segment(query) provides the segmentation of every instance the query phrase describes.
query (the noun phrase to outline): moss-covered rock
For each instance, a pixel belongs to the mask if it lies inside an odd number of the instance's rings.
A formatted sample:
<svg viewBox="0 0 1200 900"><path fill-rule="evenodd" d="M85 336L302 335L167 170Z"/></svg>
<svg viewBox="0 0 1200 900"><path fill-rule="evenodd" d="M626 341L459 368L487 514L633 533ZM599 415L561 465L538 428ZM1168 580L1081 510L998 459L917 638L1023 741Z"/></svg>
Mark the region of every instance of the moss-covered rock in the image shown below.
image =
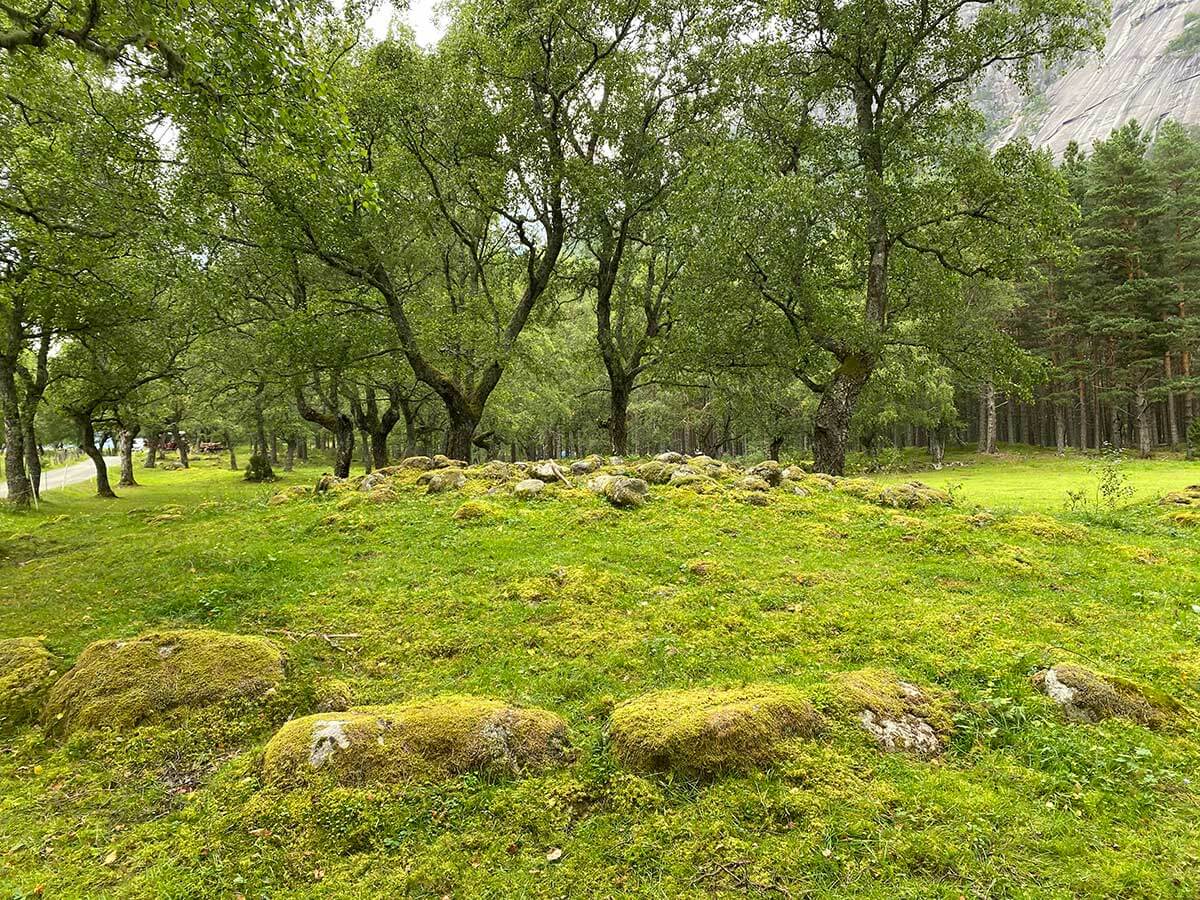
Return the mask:
<svg viewBox="0 0 1200 900"><path fill-rule="evenodd" d="M625 509L635 508L643 505L649 493L649 485L642 479L607 474L595 476L588 483L588 488L605 499L615 507Z"/></svg>
<svg viewBox="0 0 1200 900"><path fill-rule="evenodd" d="M313 493L313 488L306 485L294 485L272 495L268 502L269 506L277 506L284 505L297 500L306 498Z"/></svg>
<svg viewBox="0 0 1200 900"><path fill-rule="evenodd" d="M0 725L8 723L19 723L36 718L42 700L57 674L54 658L40 639L31 637L0 640Z"/></svg>
<svg viewBox="0 0 1200 900"><path fill-rule="evenodd" d="M655 456L653 461L666 464L679 465L685 464L687 459L683 454L672 451L666 451Z"/></svg>
<svg viewBox="0 0 1200 900"><path fill-rule="evenodd" d="M747 475L737 480L735 485L738 489L754 492L765 492L770 490L771 485L764 479L756 475Z"/></svg>
<svg viewBox="0 0 1200 900"><path fill-rule="evenodd" d="M535 499L541 495L546 487L546 482L535 478L529 478L518 482L513 488L513 494L517 499L526 500L530 500Z"/></svg>
<svg viewBox="0 0 1200 900"><path fill-rule="evenodd" d="M466 477L462 470L457 468L434 469L423 474L418 478L417 483L426 486L426 494L436 494L459 490L466 484Z"/></svg>
<svg viewBox="0 0 1200 900"><path fill-rule="evenodd" d="M614 752L622 762L640 771L674 771L695 776L767 766L780 756L782 742L790 738L815 736L823 727L823 718L798 690L784 685L757 685L736 689L699 689L655 692L633 699L615 708L609 722Z"/></svg>
<svg viewBox="0 0 1200 900"><path fill-rule="evenodd" d="M1148 727L1162 727L1181 715L1187 715L1186 708L1169 696L1117 676L1104 675L1072 663L1058 663L1034 675L1033 679L1035 686L1058 704L1068 719L1076 722L1093 723L1112 717L1120 717Z"/></svg>
<svg viewBox="0 0 1200 900"><path fill-rule="evenodd" d="M468 522L485 520L497 516L498 511L494 504L483 500L473 499L463 503L454 513L454 519L461 522Z"/></svg>
<svg viewBox="0 0 1200 900"><path fill-rule="evenodd" d="M1171 492L1165 495L1160 502L1164 505L1172 506L1195 507L1200 507L1200 485L1190 485L1179 491Z"/></svg>
<svg viewBox="0 0 1200 900"><path fill-rule="evenodd" d="M747 473L750 476L755 476L767 482L770 487L778 487L781 483L783 479L783 469L777 461L771 460L766 460L750 468Z"/></svg>
<svg viewBox="0 0 1200 900"><path fill-rule="evenodd" d="M657 459L637 466L634 470L639 478L651 484L667 484L676 471L680 469L681 464Z"/></svg>
<svg viewBox="0 0 1200 900"><path fill-rule="evenodd" d="M266 745L263 774L275 784L293 784L315 776L328 777L341 784L350 785L434 778L466 772L523 772L547 767L563 760L569 746L565 721L552 712L534 708L518 708L493 699L465 696L448 696L410 703L358 708L339 714L320 714L290 721Z"/></svg>
<svg viewBox="0 0 1200 900"><path fill-rule="evenodd" d="M926 485L918 481L914 481L903 484L884 485L868 479L855 478L842 480L836 484L839 490L880 506L911 509L940 505L950 505L953 501L947 492Z"/></svg>
<svg viewBox="0 0 1200 900"><path fill-rule="evenodd" d="M433 468L433 460L427 456L414 456L405 458L398 465L404 468L423 471Z"/></svg>
<svg viewBox="0 0 1200 900"><path fill-rule="evenodd" d="M702 493L711 492L720 489L721 485L712 477L686 467L682 467L674 472L669 479L670 486L677 488L685 488Z"/></svg>
<svg viewBox="0 0 1200 900"><path fill-rule="evenodd" d="M571 474L579 476L591 474L601 468L604 464L604 460L599 455L592 455L582 459L578 460L572 463L570 467Z"/></svg>
<svg viewBox="0 0 1200 900"><path fill-rule="evenodd" d="M179 708L201 707L233 699L259 697L276 687L283 680L283 655L271 642L263 638L205 630L158 632L126 640L104 640L89 645L80 655L74 667L52 688L42 718L52 732L64 734L82 729L132 728Z"/></svg>
<svg viewBox="0 0 1200 900"><path fill-rule="evenodd" d="M926 758L943 753L953 728L953 721L949 699L942 691L922 687L900 679L892 672L880 669L864 669L836 675L825 690L830 708L846 715L868 733L880 748L888 752L902 751Z"/></svg>

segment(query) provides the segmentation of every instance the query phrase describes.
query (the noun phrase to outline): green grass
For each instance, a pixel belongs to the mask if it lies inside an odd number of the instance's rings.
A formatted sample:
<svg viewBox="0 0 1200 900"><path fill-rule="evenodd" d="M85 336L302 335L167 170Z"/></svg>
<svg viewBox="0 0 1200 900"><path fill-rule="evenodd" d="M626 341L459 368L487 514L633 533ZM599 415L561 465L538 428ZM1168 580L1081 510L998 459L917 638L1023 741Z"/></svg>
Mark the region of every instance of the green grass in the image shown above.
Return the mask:
<svg viewBox="0 0 1200 900"><path fill-rule="evenodd" d="M1039 455L901 477L961 486L955 508L896 513L835 493L802 497L776 492L769 507L659 486L644 509L620 513L581 491L530 504L490 497L491 515L463 522L452 516L465 497L402 491L397 501L336 512L333 499L267 506L273 488L248 485L214 461L185 472L137 472L146 484L105 503L81 486L52 494L36 515L0 514L0 637L40 634L68 662L90 641L162 627L210 627L277 638L290 655L290 681L307 686L344 679L360 703L399 702L444 693L477 693L556 711L567 719L578 755L568 767L524 779L470 776L373 788L274 789L261 781L261 750L279 723L304 709L302 690L263 709L209 711L124 734L83 734L58 743L33 726L0 732L0 897L411 896L443 897L772 896L956 897L1193 896L1200 892L1200 737L1197 724L1159 733L1113 719L1095 726L1068 725L1028 681L1038 667L1064 658L1140 681L1200 708L1200 532L1172 526L1153 502L1102 516L1065 516L1061 499L1091 479L1081 462ZM798 741L774 770L702 781L632 774L615 762L604 727L613 704L661 688L772 682L817 694L835 672L882 666L957 697L956 731L946 756L932 763L878 752L855 728L836 728L823 741ZM1196 464L1156 461L1130 466L1138 489L1149 495L1200 481ZM316 467L293 473L284 484L312 483Z"/></svg>

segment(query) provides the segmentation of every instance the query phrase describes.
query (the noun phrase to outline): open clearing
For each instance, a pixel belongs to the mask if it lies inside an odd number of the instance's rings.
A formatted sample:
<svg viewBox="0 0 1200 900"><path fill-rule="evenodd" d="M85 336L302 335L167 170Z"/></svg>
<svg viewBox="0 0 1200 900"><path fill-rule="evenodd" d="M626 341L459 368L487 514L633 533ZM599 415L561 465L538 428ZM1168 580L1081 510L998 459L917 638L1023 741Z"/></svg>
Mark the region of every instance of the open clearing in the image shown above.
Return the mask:
<svg viewBox="0 0 1200 900"><path fill-rule="evenodd" d="M0 880L5 896L654 896L1193 896L1200 891L1200 728L1185 712L1168 727L1145 727L1121 718L1074 725L1030 681L1036 671L1063 661L1129 679L1194 709L1200 707L1200 531L1173 522L1155 497L1200 481L1200 466L1175 460L1129 464L1139 500L1119 513L1064 514L1065 491L1093 484L1084 464L1042 454L897 477L957 488L954 507L887 509L837 490L800 496L776 487L762 508L732 489L706 493L657 485L644 508L618 511L583 489L547 488L548 499L485 498L475 519L454 516L485 484L433 496L405 483L387 503L345 503L335 495L267 505L283 486L315 483L319 469L299 469L274 486L253 486L208 460L186 471L138 471L146 484L106 503L79 485L46 497L38 515L0 515L0 638L41 635L64 667L90 642L170 629L204 628L270 638L287 654L286 685L261 705L227 704L129 729L50 736L34 724L0 730ZM354 705L403 704L441 695L480 695L564 718L573 749L564 764L522 773L485 772L377 783L277 784L263 774L263 748L284 720L316 711L329 692L350 693ZM610 733L610 714L624 701L665 689L762 687L814 701L828 721L818 737L798 725L768 761L714 774L645 771ZM881 751L856 721L836 715L846 672L884 669L946 701L953 730L933 758Z"/></svg>

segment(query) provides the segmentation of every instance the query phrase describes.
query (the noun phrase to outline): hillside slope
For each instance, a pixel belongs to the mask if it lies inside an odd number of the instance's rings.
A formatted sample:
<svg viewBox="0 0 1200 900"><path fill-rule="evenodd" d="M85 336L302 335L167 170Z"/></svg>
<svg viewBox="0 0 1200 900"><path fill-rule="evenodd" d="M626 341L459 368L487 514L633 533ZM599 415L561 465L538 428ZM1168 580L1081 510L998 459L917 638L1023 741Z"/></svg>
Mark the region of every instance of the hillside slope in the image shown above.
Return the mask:
<svg viewBox="0 0 1200 900"><path fill-rule="evenodd" d="M1200 14L1200 0L1116 0L1104 52L1063 73L1046 77L1042 91L1026 103L1011 86L990 85L984 92L983 106L993 120L1008 122L996 134L997 144L1023 134L1029 136L1036 146L1047 146L1060 155L1072 139L1085 148L1134 117L1151 128L1169 116L1190 124L1200 124L1200 21L1188 27L1188 14Z"/></svg>

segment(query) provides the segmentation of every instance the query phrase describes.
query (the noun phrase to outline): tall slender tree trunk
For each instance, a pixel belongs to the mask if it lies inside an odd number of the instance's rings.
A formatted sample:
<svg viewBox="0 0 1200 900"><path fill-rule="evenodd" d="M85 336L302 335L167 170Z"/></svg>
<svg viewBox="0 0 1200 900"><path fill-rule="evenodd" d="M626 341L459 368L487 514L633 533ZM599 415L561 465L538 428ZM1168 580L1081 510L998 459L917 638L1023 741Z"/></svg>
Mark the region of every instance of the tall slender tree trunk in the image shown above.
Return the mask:
<svg viewBox="0 0 1200 900"><path fill-rule="evenodd" d="M297 448L297 441L295 435L289 434L286 438L286 448L284 466L284 471L289 472L293 471Z"/></svg>
<svg viewBox="0 0 1200 900"><path fill-rule="evenodd" d="M229 431L224 431L223 437L229 456L229 466L231 471L238 471L239 469L236 453L236 447Z"/></svg>
<svg viewBox="0 0 1200 900"><path fill-rule="evenodd" d="M25 438L15 378L15 361L10 356L0 355L0 406L4 415L5 471L9 502L18 509L28 509L35 499L34 487L27 473L25 453Z"/></svg>
<svg viewBox="0 0 1200 900"><path fill-rule="evenodd" d="M372 470L372 457L369 434L364 430L360 432L360 437L362 448L362 462L365 472L369 474Z"/></svg>
<svg viewBox="0 0 1200 900"><path fill-rule="evenodd" d="M126 428L121 431L119 440L120 454L120 475L118 485L124 487L133 487L138 486L134 475L133 454L133 444L140 431L140 427Z"/></svg>
<svg viewBox="0 0 1200 900"><path fill-rule="evenodd" d="M1059 404L1055 403L1053 409L1056 455L1064 456L1067 442L1067 424L1064 408Z"/></svg>
<svg viewBox="0 0 1200 900"><path fill-rule="evenodd" d="M1166 417L1168 440L1170 447L1173 451L1178 449L1180 438L1180 431L1178 426L1176 406L1176 396L1170 384L1174 379L1172 353L1168 350L1164 355L1164 377L1168 384L1166 398Z"/></svg>
<svg viewBox="0 0 1200 900"><path fill-rule="evenodd" d="M187 443L186 438L181 432L177 422L172 425L172 435L175 441L177 450L179 454L181 466L186 469L190 467L190 463Z"/></svg>
<svg viewBox="0 0 1200 900"><path fill-rule="evenodd" d="M147 451L144 463L144 468L153 469L157 467L157 458L161 437L158 432L152 432L147 440Z"/></svg>
<svg viewBox="0 0 1200 900"><path fill-rule="evenodd" d="M1142 385L1139 383L1135 389L1135 407L1139 458L1149 458L1152 454L1153 448L1152 425L1150 417L1151 413L1151 408L1149 403L1146 399Z"/></svg>

